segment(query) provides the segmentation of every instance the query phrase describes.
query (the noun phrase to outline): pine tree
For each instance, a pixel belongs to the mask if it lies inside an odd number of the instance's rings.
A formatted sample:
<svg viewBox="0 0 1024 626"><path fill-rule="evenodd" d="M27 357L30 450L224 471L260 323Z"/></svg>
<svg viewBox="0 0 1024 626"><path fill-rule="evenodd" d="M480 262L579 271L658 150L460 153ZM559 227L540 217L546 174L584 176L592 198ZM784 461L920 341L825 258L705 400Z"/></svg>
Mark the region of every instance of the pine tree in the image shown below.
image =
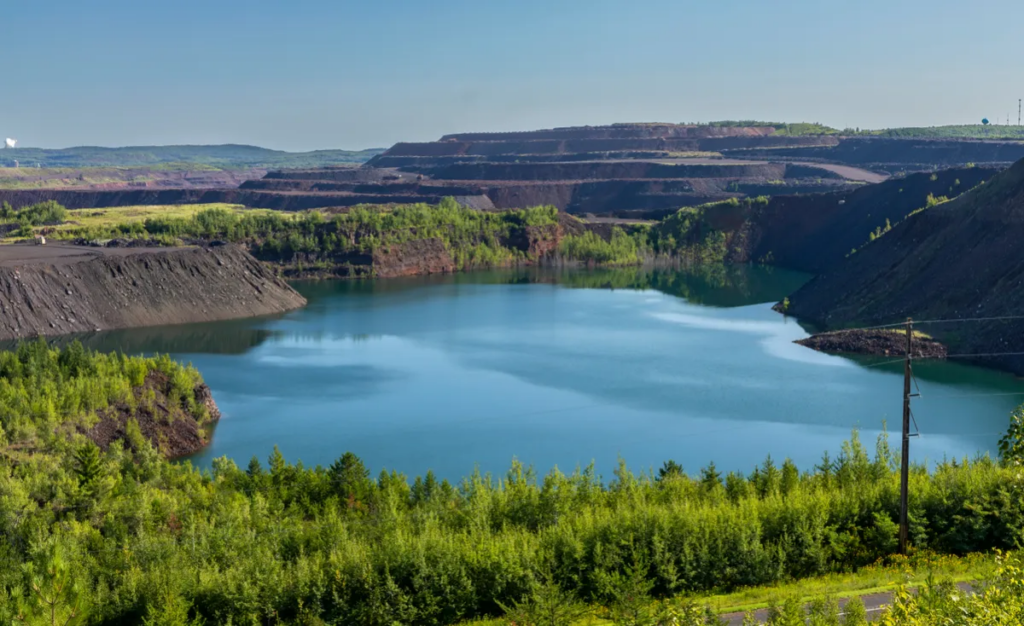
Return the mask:
<svg viewBox="0 0 1024 626"><path fill-rule="evenodd" d="M711 492L722 486L722 481L721 474L717 470L713 461L705 468L701 469L700 473L701 477L701 487L707 492Z"/></svg>
<svg viewBox="0 0 1024 626"><path fill-rule="evenodd" d="M781 491L783 495L788 495L796 489L799 483L799 470L791 459L787 458L784 462L782 467L780 483Z"/></svg>
<svg viewBox="0 0 1024 626"><path fill-rule="evenodd" d="M98 483L102 473L102 463L98 446L91 442L87 442L78 448L74 454L74 472L84 493L90 496L95 496L97 491Z"/></svg>
<svg viewBox="0 0 1024 626"><path fill-rule="evenodd" d="M330 466L328 472L334 492L342 498L348 500L352 506L369 501L373 483L369 479L370 473L358 456L350 452L346 452Z"/></svg>
<svg viewBox="0 0 1024 626"><path fill-rule="evenodd" d="M665 462L658 472L659 476L658 475L659 480L663 480L667 478L678 478L684 476L684 471L682 466L673 460L669 460Z"/></svg>
<svg viewBox="0 0 1024 626"><path fill-rule="evenodd" d="M259 477L263 475L263 469L257 456L254 454L249 463L246 471L247 475L251 478L255 478Z"/></svg>
<svg viewBox="0 0 1024 626"><path fill-rule="evenodd" d="M280 476L284 470L287 464L278 446L274 445L273 450L268 459L268 463L270 474L276 478Z"/></svg>
<svg viewBox="0 0 1024 626"><path fill-rule="evenodd" d="M830 484L833 476L834 469L834 465L827 450L823 453L821 463L814 468L819 475L824 479L826 486Z"/></svg>

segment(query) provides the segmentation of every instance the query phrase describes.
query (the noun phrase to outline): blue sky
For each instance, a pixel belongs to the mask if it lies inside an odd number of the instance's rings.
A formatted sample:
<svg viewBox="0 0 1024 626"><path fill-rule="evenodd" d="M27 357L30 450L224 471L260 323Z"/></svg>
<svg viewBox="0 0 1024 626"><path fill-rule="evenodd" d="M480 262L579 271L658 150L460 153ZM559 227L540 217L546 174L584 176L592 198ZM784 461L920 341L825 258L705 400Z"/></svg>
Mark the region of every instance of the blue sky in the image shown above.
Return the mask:
<svg viewBox="0 0 1024 626"><path fill-rule="evenodd" d="M386 146L400 140L432 140L449 131L508 130L627 121L702 121L743 118L821 122L840 127L930 125L1016 118L1017 98L1024 97L1024 4L1018 0L963 1L939 0L797 0L367 0L360 2L341 0L0 0L3 61L0 65L0 136L17 137L25 146L118 145L189 143L248 143L289 150Z"/></svg>

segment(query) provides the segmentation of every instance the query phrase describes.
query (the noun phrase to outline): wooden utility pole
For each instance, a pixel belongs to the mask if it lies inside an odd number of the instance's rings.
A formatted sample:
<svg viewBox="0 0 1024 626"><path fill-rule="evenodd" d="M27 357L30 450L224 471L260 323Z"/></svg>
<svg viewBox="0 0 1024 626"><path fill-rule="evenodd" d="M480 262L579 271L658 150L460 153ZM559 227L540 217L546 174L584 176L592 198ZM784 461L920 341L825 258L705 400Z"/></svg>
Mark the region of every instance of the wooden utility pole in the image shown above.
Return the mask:
<svg viewBox="0 0 1024 626"><path fill-rule="evenodd" d="M908 318L906 324L906 350L904 380L903 415L902 430L902 459L900 483L901 489L900 523L899 532L899 548L900 554L906 555L908 550L909 528L908 514L909 504L908 492L909 488L909 457L911 380L912 371L911 367L913 330L911 318Z"/></svg>

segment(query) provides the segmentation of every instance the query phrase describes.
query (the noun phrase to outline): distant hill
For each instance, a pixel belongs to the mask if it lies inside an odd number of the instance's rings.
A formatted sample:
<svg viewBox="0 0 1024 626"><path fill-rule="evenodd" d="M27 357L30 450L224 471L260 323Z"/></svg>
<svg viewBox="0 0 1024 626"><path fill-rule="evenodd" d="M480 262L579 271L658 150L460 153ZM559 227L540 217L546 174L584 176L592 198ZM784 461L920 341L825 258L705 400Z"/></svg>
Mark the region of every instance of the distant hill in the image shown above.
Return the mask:
<svg viewBox="0 0 1024 626"><path fill-rule="evenodd" d="M0 150L0 166L10 166L15 159L24 167L74 168L95 167L137 167L187 164L223 169L248 168L304 168L363 163L385 150L371 149L358 151L338 150L322 150L307 152L287 152L246 145L225 144L217 145L142 146L113 148L87 146L58 149L21 148Z"/></svg>
<svg viewBox="0 0 1024 626"><path fill-rule="evenodd" d="M957 125L926 127L913 127L897 128L867 131L862 131L858 134L891 138L910 139L961 139L1024 140L1024 126L992 125L975 124L977 125Z"/></svg>
<svg viewBox="0 0 1024 626"><path fill-rule="evenodd" d="M1024 212L1024 159L957 199L915 213L791 295L788 312L801 319L829 329L900 322L909 316L918 319L987 318L1024 315ZM982 362L1024 374L1024 319L931 324L921 329L948 343L955 352L973 354L1002 354Z"/></svg>

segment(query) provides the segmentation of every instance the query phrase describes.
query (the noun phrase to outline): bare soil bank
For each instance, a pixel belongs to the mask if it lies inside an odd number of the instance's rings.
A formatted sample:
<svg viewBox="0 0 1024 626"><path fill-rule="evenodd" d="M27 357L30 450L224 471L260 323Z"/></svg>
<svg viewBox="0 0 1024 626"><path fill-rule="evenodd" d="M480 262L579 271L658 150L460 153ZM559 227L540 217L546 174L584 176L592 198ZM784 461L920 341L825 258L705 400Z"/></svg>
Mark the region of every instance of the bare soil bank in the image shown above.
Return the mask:
<svg viewBox="0 0 1024 626"><path fill-rule="evenodd" d="M46 246L0 245L0 341L40 335L57 335L119 328L210 321L273 314L304 306L305 299L245 251L235 246L180 248L99 248L50 244Z"/></svg>

